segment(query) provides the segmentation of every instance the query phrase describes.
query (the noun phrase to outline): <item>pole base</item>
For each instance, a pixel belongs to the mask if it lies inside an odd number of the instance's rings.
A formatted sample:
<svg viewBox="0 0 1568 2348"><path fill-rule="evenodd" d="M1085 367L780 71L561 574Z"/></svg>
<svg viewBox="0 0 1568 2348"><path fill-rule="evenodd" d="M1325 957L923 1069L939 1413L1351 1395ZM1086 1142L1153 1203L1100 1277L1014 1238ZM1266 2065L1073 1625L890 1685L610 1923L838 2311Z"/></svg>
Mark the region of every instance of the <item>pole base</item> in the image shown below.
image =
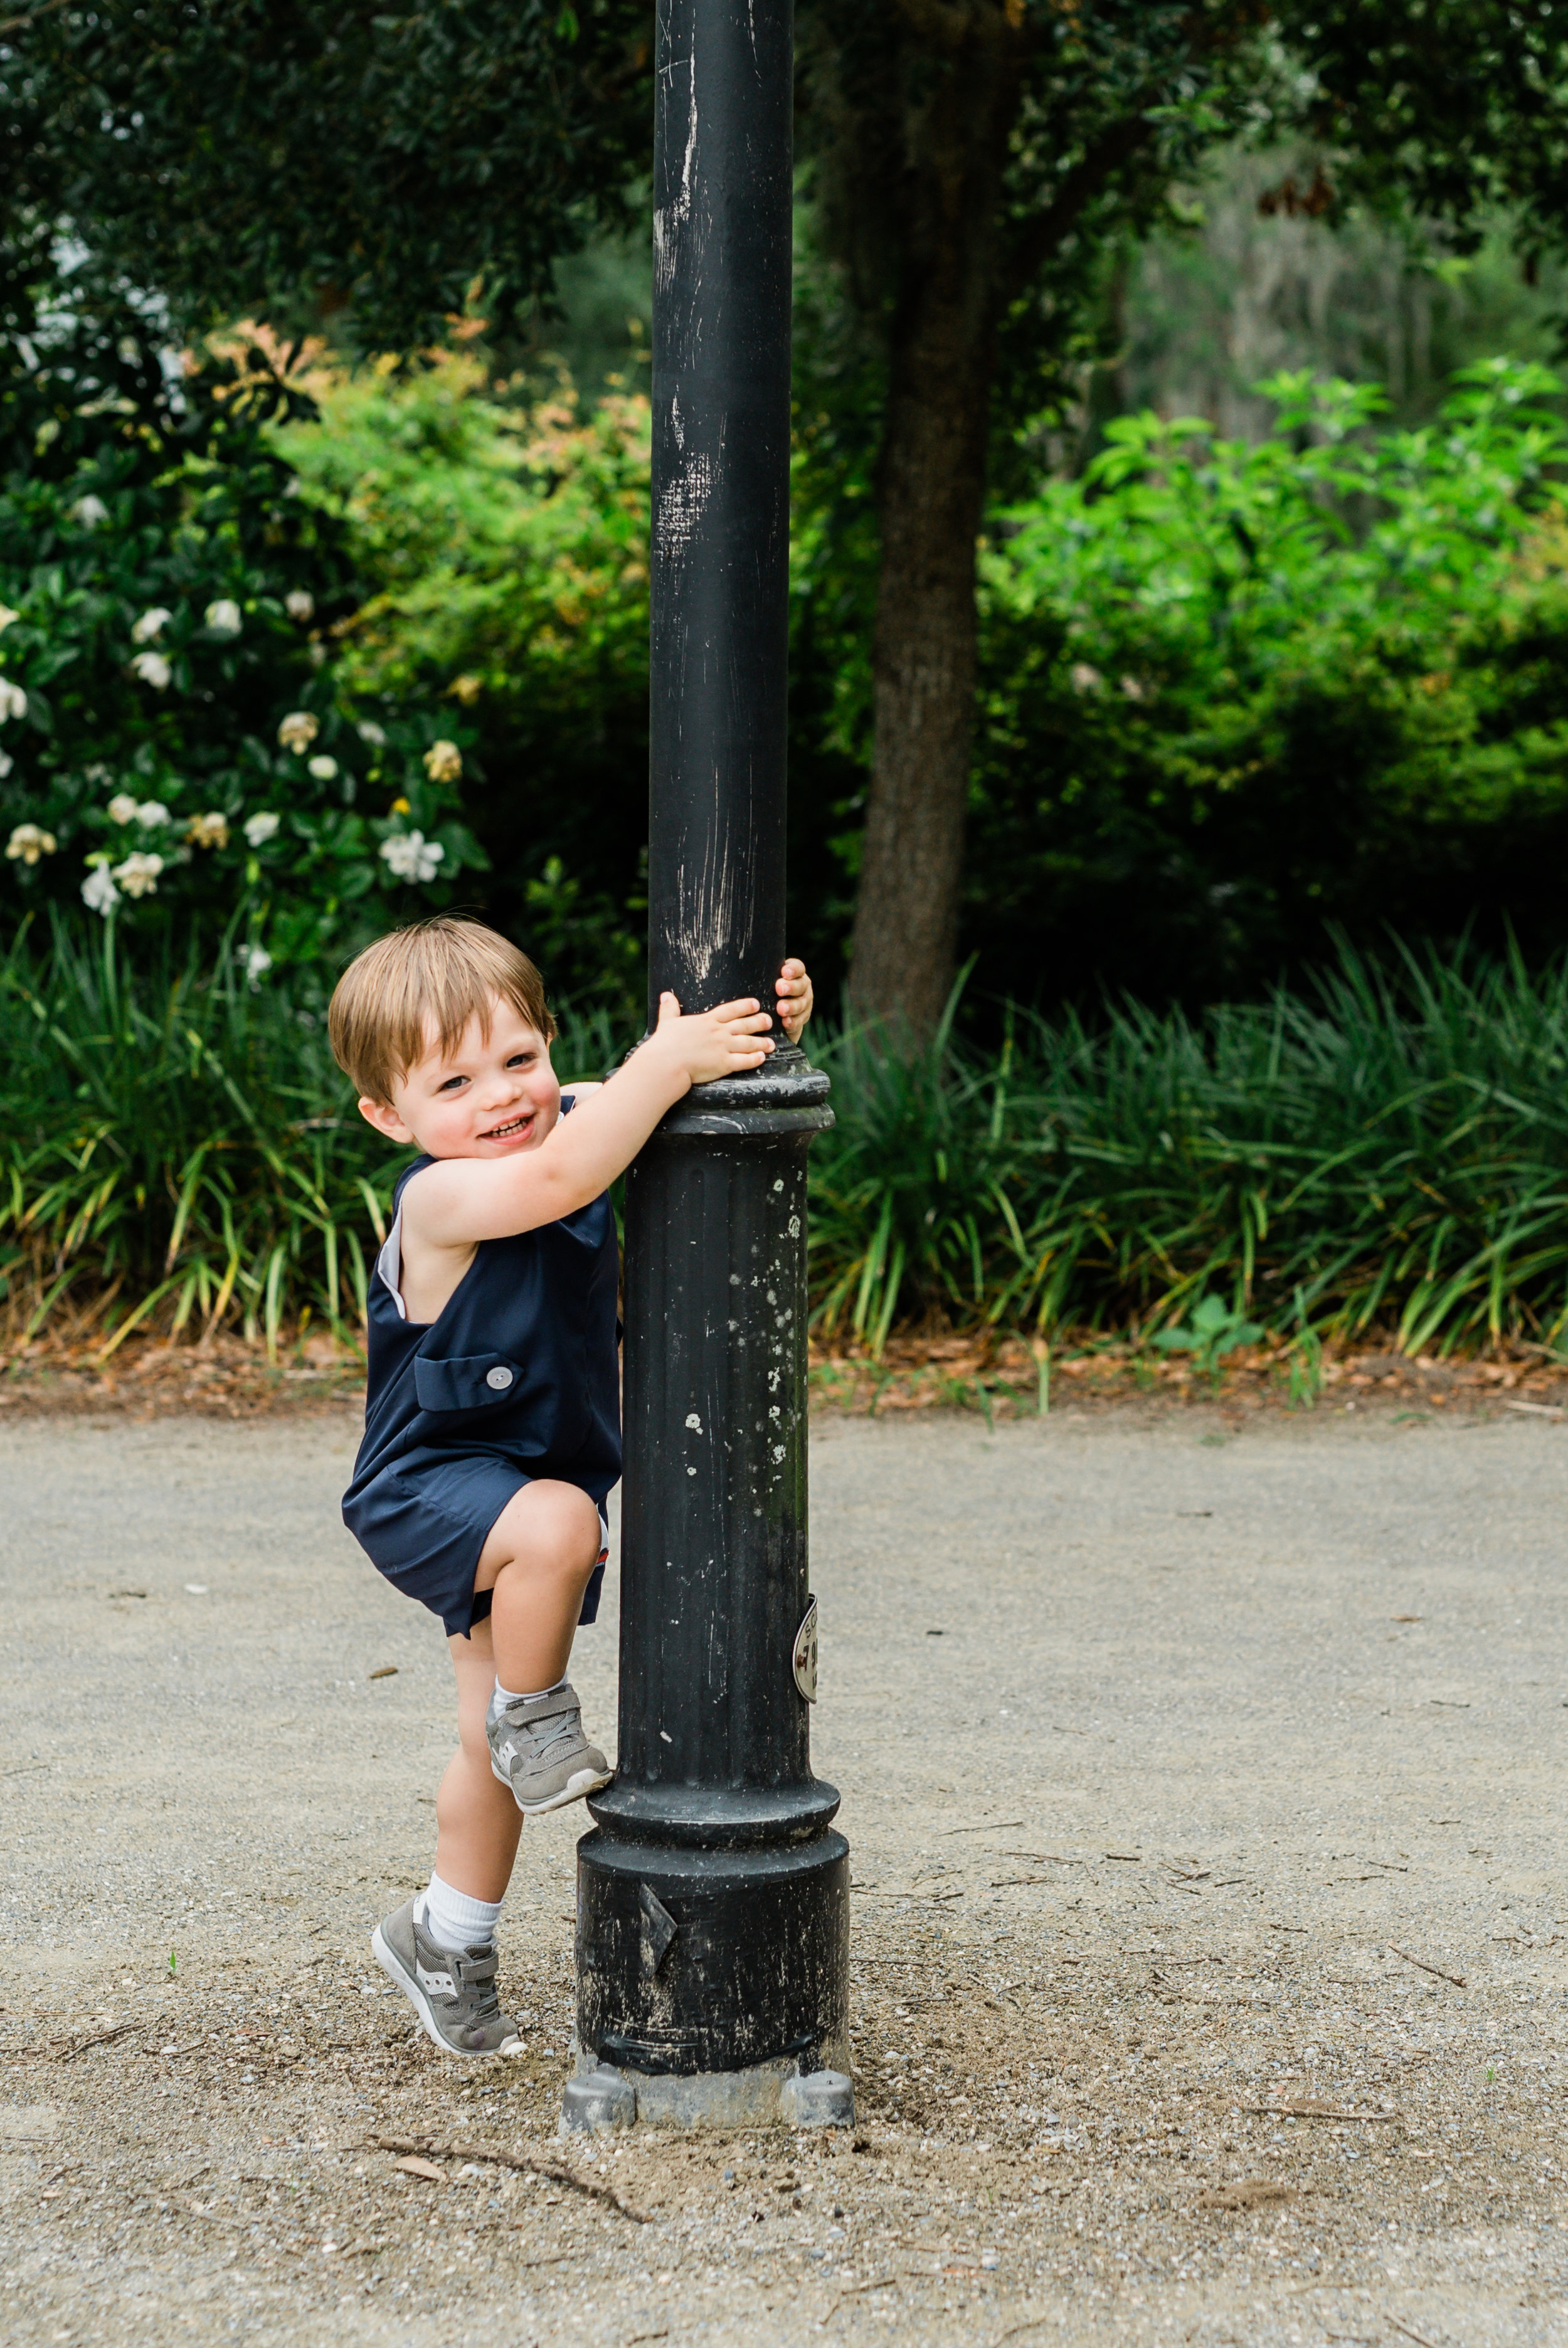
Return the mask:
<svg viewBox="0 0 1568 2348"><path fill-rule="evenodd" d="M564 2091L559 2135L599 2134L637 2126L679 2129L749 2127L783 2124L799 2128L853 2127L854 2087L849 2074L833 2068L803 2074L790 2058L737 2071L681 2075L633 2074L583 2054Z"/></svg>
<svg viewBox="0 0 1568 2348"><path fill-rule="evenodd" d="M603 2133L631 2127L636 2119L636 2096L629 2079L611 2066L593 2064L583 2067L567 2083L563 2096L563 2107L558 2131L560 2135Z"/></svg>
<svg viewBox="0 0 1568 2348"><path fill-rule="evenodd" d="M599 2063L636 2080L639 2107L665 2090L677 2101L683 2082L769 2077L773 2106L785 2076L848 2067L849 1858L845 1839L831 1830L760 1848L726 1849L636 1839L602 1827L579 1843L576 1950L578 1980L577 2041L586 2065ZM830 1790L811 1786L797 1797L810 1821L812 1805Z"/></svg>

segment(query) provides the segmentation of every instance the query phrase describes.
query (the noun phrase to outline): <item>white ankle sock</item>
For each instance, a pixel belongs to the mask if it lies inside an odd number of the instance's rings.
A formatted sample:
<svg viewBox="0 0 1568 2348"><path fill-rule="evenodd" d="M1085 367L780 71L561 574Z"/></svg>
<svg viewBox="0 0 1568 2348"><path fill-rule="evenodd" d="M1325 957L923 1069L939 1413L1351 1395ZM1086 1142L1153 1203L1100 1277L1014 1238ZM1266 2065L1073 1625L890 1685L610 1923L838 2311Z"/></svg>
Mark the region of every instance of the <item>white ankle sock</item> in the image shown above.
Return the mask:
<svg viewBox="0 0 1568 2348"><path fill-rule="evenodd" d="M493 1941L502 1901L489 1902L463 1894L433 1872L428 1890L420 1895L416 1906L417 1918L430 1939L444 1950L455 1953Z"/></svg>
<svg viewBox="0 0 1568 2348"><path fill-rule="evenodd" d="M493 1696L503 1705L517 1702L532 1702L542 1695L552 1694L568 1684L564 1677L545 1689L526 1694L511 1691L503 1687L498 1677Z"/></svg>

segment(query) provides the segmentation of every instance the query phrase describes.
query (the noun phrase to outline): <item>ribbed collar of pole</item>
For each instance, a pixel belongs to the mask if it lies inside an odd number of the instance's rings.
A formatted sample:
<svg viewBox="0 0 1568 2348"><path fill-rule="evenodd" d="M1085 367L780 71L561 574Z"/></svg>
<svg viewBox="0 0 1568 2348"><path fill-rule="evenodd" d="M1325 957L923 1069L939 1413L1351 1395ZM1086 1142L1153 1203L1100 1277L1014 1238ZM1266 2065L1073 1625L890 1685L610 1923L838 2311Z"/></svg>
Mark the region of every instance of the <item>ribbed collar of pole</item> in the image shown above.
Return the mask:
<svg viewBox="0 0 1568 2348"><path fill-rule="evenodd" d="M828 1101L831 1083L825 1071L813 1067L799 1045L783 1045L756 1071L696 1086L663 1117L656 1130L662 1134L686 1136L770 1136L794 1131L816 1132L830 1128L836 1120Z"/></svg>
<svg viewBox="0 0 1568 2348"><path fill-rule="evenodd" d="M618 1778L589 1798L588 1807L597 1824L625 1839L715 1849L756 1849L804 1842L820 1834L830 1823L841 1805L838 1789L820 1778L777 1788L675 1785L649 1786Z"/></svg>

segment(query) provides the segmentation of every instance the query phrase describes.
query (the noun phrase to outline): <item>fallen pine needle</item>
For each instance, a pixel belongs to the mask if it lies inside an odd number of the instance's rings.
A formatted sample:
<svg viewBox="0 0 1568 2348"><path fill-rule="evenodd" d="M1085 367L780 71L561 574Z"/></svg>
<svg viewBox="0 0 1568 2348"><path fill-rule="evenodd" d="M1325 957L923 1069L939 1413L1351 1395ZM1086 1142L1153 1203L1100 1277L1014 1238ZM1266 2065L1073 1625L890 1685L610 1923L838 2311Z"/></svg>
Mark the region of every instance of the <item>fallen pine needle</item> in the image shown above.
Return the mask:
<svg viewBox="0 0 1568 2348"><path fill-rule="evenodd" d="M1384 2319L1396 2331L1413 2342L1418 2343L1418 2348L1436 2348L1436 2344L1423 2335L1405 2325L1390 2315L1386 2314Z"/></svg>
<svg viewBox="0 0 1568 2348"><path fill-rule="evenodd" d="M1298 2198L1297 2189L1271 2180L1253 2179L1229 2186L1206 2188L1197 2196L1196 2206L1200 2209L1241 2211L1286 2203Z"/></svg>
<svg viewBox="0 0 1568 2348"><path fill-rule="evenodd" d="M1302 2118L1325 2118L1341 2121L1386 2121L1398 2119L1400 2116L1395 2111L1358 2111L1334 2107L1319 2103L1309 2101L1272 2106L1243 2106L1243 2111L1252 2116L1287 2116Z"/></svg>
<svg viewBox="0 0 1568 2348"><path fill-rule="evenodd" d="M59 2050L53 2058L58 2062L67 2062L93 2047L111 2043L143 2026L138 2024L128 2022L87 2036Z"/></svg>
<svg viewBox="0 0 1568 2348"><path fill-rule="evenodd" d="M1430 1964L1395 1944L1387 1944L1391 1952L1429 1974L1445 1980L1457 1986L1466 1986L1466 1981L1464 1977Z"/></svg>
<svg viewBox="0 0 1568 2348"><path fill-rule="evenodd" d="M437 2144L431 2141L378 2135L374 2140L379 2147L395 2153L438 2158L475 2161L538 2176L603 2202L634 2222L651 2223L648 2214L634 2207L615 2187L582 2177L564 2163L542 2156L510 2153L493 2147Z"/></svg>

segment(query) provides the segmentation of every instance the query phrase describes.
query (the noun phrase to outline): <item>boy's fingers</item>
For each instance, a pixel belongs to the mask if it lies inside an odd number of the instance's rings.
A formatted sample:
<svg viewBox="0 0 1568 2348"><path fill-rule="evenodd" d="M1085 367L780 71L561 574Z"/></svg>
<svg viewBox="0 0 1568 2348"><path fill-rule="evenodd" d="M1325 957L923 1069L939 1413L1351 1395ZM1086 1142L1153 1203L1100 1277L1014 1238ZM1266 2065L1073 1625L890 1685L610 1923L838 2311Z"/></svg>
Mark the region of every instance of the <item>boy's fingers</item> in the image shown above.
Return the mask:
<svg viewBox="0 0 1568 2348"><path fill-rule="evenodd" d="M677 999L673 992L667 990L661 993L658 1010L658 1024L663 1025L668 1020L679 1017L680 1012Z"/></svg>

